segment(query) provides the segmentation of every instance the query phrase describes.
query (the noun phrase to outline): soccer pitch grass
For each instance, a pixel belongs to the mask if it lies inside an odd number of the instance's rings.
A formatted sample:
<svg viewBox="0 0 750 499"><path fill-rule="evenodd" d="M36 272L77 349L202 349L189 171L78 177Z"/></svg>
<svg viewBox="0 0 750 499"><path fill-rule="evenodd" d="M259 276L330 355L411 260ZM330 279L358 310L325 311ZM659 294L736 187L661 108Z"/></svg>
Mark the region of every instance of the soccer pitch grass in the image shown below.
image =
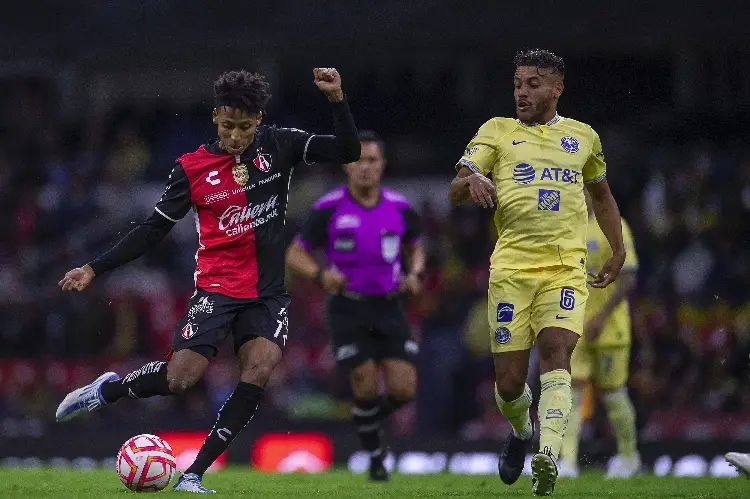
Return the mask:
<svg viewBox="0 0 750 499"><path fill-rule="evenodd" d="M246 469L231 468L220 472L207 475L203 484L218 491L218 497L294 498L301 499L315 497L330 499L348 498L466 498L531 497L529 477L523 477L512 487L504 486L496 476L434 475L393 475L390 483L367 483L364 476L338 471L319 475L297 474L265 474L253 472ZM601 475L587 474L576 480L560 479L553 497L560 498L683 498L700 499L749 497L750 481L744 478L683 478L644 476L629 480L605 481ZM89 471L61 469L6 469L0 469L0 498L53 498L58 499L77 498L86 499L123 498L135 493L124 488L113 471L100 469ZM158 494L173 496L193 496L192 494L172 492L171 486Z"/></svg>

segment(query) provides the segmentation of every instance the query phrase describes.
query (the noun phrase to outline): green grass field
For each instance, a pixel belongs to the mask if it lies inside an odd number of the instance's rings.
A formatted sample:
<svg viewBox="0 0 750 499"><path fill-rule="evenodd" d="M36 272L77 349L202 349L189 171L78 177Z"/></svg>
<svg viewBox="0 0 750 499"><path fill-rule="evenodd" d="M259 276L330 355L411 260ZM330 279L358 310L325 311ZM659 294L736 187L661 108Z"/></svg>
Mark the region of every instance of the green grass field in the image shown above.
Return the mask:
<svg viewBox="0 0 750 499"><path fill-rule="evenodd" d="M422 475L394 475L390 483L370 484L361 476L343 472L335 472L319 475L277 475L256 473L235 468L206 476L205 486L217 489L219 497L254 497L259 499L290 498L302 499L312 497L331 499L356 498L466 498L531 497L529 477L523 477L512 487L505 486L495 476ZM644 476L626 481L606 481L599 475L590 474L576 480L559 480L554 497L563 498L658 498L725 499L750 497L750 481L742 478L663 478ZM122 487L113 470L82 471L46 469L27 470L21 469L0 469L0 498L76 498L87 499L124 498L134 494ZM176 495L170 488L158 494Z"/></svg>

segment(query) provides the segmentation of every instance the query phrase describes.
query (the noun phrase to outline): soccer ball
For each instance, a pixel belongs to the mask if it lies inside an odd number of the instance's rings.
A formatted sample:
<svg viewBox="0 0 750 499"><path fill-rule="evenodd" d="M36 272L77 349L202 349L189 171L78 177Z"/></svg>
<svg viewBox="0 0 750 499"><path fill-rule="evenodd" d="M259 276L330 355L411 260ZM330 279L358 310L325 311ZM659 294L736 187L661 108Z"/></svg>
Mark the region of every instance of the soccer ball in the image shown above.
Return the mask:
<svg viewBox="0 0 750 499"><path fill-rule="evenodd" d="M116 470L121 481L129 489L136 492L159 491L166 487L170 482L174 474L176 466L175 459L171 446L164 440L157 436L149 434L141 434L131 438L124 443L116 457Z"/></svg>

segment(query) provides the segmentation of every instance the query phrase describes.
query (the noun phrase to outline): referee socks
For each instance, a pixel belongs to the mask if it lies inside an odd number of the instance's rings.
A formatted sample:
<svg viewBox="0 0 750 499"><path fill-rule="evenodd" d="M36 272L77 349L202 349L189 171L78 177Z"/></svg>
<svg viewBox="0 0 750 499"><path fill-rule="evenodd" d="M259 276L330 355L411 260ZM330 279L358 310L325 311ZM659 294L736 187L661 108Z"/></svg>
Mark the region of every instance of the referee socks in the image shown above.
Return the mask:
<svg viewBox="0 0 750 499"><path fill-rule="evenodd" d="M351 411L354 423L356 425L358 434L363 448L373 456L382 455L381 440L381 427L380 422L383 417L383 401L380 397L373 400L355 400Z"/></svg>

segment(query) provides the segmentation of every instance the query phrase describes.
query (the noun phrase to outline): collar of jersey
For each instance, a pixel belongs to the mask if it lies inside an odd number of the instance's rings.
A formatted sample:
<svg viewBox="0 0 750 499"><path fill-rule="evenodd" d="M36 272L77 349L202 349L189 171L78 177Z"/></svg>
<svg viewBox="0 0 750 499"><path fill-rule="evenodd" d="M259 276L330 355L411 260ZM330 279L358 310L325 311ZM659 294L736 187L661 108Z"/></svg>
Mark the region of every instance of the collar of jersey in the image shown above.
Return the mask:
<svg viewBox="0 0 750 499"><path fill-rule="evenodd" d="M529 123L523 122L517 119L516 120L517 122L523 126L530 127L543 125L547 126L551 126L561 121L562 117L558 114L556 112L556 115L551 120L546 123L542 124L536 123Z"/></svg>

